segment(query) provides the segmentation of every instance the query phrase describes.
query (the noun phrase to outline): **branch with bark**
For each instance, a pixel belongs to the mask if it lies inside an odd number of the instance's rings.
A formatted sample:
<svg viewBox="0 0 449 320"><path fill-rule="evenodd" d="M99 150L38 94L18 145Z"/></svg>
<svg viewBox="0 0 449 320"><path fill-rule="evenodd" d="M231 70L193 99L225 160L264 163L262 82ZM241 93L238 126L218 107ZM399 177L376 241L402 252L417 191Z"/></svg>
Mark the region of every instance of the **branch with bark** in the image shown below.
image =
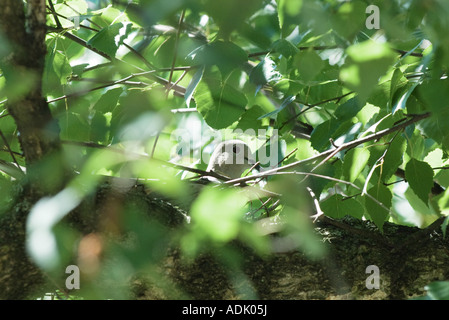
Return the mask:
<svg viewBox="0 0 449 320"><path fill-rule="evenodd" d="M4 0L0 8L0 32L6 40L8 45L11 50L7 56L1 57L0 64L6 81L7 105L8 112L14 119L19 132L19 138L28 169L31 185L38 183L38 175L34 176L33 165L38 163L43 158L60 151L59 129L52 116L46 100L42 95L42 77L44 68L46 49L45 41L46 31L46 8L44 0L28 0L25 7L23 1L9 0ZM36 193L40 193L38 187L31 187ZM13 87L21 87L22 91L18 92ZM21 82L25 82L25 88Z"/></svg>

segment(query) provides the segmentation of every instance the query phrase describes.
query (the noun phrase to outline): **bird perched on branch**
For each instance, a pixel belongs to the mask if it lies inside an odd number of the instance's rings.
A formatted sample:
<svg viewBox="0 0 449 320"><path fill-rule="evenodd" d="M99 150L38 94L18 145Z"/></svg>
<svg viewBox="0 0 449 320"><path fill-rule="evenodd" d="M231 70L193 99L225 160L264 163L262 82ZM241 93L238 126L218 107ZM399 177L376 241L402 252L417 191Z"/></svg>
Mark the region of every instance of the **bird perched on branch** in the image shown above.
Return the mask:
<svg viewBox="0 0 449 320"><path fill-rule="evenodd" d="M231 179L240 178L244 171L256 165L255 158L248 145L244 142L240 140L228 140L218 144L211 156L206 172L214 172Z"/></svg>

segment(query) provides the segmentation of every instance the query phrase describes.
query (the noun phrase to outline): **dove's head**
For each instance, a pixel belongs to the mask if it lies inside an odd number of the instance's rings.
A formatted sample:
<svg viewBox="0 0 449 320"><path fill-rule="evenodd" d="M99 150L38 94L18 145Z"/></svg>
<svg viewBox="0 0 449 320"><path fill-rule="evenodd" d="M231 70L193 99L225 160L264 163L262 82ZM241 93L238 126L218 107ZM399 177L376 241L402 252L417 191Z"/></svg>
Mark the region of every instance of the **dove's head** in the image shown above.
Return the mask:
<svg viewBox="0 0 449 320"><path fill-rule="evenodd" d="M255 158L249 147L245 142L238 140L226 140L228 141L221 142L215 149L211 156L207 171L212 171L224 176L234 179L239 178L245 170L251 168L255 163Z"/></svg>

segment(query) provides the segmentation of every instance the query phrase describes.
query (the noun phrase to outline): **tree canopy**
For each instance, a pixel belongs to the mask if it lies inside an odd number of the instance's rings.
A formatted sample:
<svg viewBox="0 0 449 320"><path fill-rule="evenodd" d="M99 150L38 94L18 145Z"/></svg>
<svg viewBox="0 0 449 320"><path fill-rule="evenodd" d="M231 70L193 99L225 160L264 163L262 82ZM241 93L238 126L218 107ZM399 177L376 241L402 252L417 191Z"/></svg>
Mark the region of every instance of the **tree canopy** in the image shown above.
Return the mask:
<svg viewBox="0 0 449 320"><path fill-rule="evenodd" d="M311 260L327 255L326 245L317 236L314 222L369 221L373 233L382 238L386 223L446 233L449 208L449 124L449 83L447 77L449 62L449 3L444 0L341 1L337 0L129 0L48 0L44 7L35 0L21 1L7 0L0 11L0 206L2 221L22 222L24 251L36 267L54 279L64 278L67 265L78 265L82 274L81 296L100 298L129 298L128 288L110 293L108 285L99 287L97 283L108 279L120 287L143 272L169 297L173 284L159 267L166 264L166 252L176 247L186 264L212 251L231 279L232 284L247 294L252 283L241 270L241 252L234 248L235 241L262 257L297 249ZM219 186L205 186L197 195L192 191L195 178L205 175L209 157L217 143L227 139L241 139L250 146L261 169L250 170L237 179L218 178ZM102 206L90 206L106 178L110 176L114 197L105 192ZM125 201L118 189L131 190L140 184L152 200L130 196L134 201ZM430 283L427 298L444 298L447 282ZM148 211L157 212L158 219L148 218ZM76 212L81 218L69 219Z"/></svg>

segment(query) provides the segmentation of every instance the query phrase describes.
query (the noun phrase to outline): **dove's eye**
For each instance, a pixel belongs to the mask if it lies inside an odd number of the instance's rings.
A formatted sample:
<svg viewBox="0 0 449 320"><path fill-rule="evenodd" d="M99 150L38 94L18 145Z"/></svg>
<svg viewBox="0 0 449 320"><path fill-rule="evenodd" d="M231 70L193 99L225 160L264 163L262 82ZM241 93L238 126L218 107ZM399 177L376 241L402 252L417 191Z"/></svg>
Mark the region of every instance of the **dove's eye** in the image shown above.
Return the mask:
<svg viewBox="0 0 449 320"><path fill-rule="evenodd" d="M233 152L235 153L239 153L239 149L238 146L234 145L233 148Z"/></svg>

